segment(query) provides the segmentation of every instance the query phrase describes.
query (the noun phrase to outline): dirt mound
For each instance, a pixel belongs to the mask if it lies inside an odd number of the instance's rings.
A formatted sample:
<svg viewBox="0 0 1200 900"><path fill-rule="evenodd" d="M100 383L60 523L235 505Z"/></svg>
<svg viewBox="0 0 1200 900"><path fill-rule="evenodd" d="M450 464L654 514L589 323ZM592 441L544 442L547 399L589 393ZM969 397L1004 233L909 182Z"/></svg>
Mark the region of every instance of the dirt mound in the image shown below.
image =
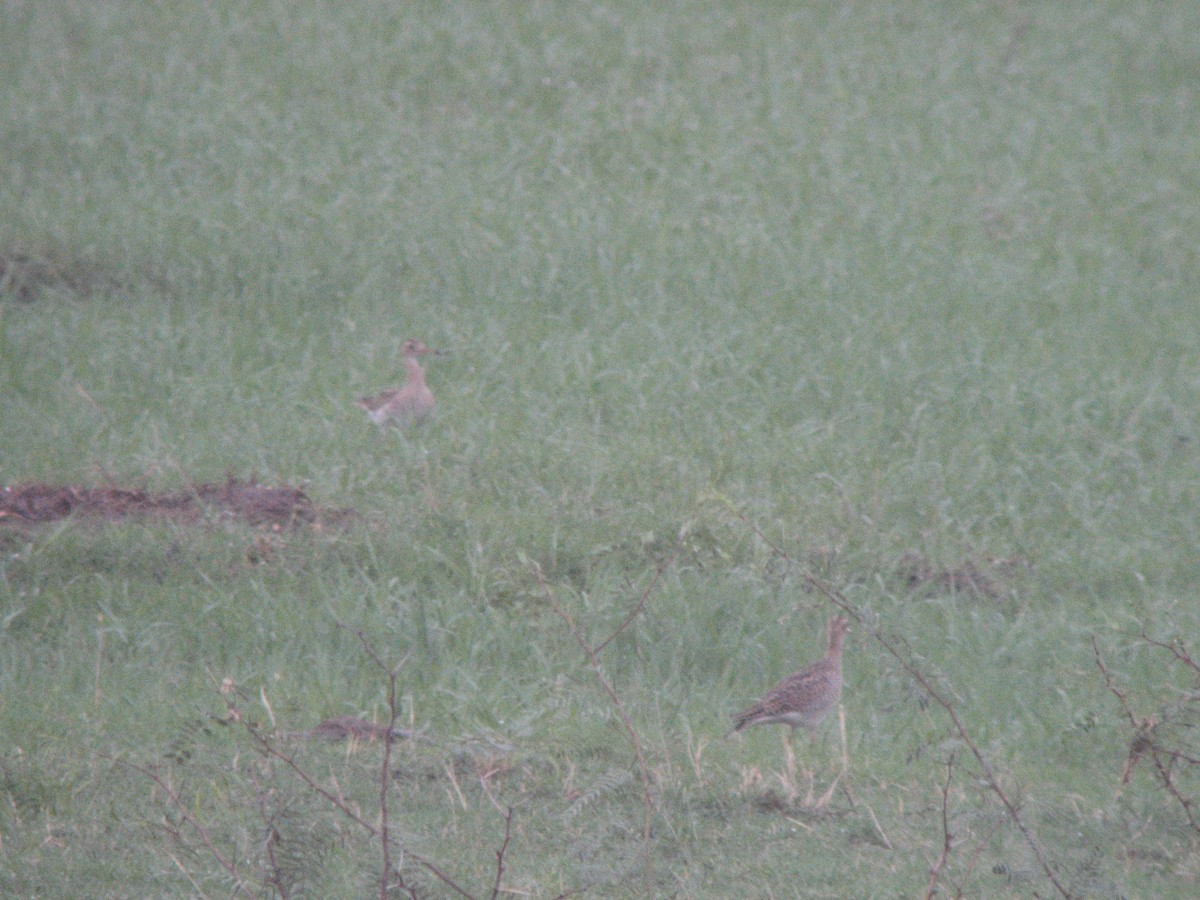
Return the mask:
<svg viewBox="0 0 1200 900"><path fill-rule="evenodd" d="M969 593L998 600L1008 592L1008 577L1021 570L1032 570L1030 562L1017 557L1003 558L988 556L981 560L965 559L959 565L947 568L936 567L920 553L910 552L902 556L896 569L911 589L923 585L948 593Z"/></svg>
<svg viewBox="0 0 1200 900"><path fill-rule="evenodd" d="M133 517L168 519L194 525L214 516L242 520L254 526L269 526L276 530L306 524L343 524L355 515L353 510L317 508L302 490L286 486L270 487L231 478L223 484L202 484L185 491L161 493L115 487L95 488L37 483L9 486L0 489L0 524L53 522L72 516L89 520L118 521Z"/></svg>
<svg viewBox="0 0 1200 900"><path fill-rule="evenodd" d="M88 296L120 289L120 280L100 266L92 262L62 258L54 254L33 255L11 250L0 250L0 297L10 296L27 303L32 302L41 294L48 291L64 291L80 296Z"/></svg>

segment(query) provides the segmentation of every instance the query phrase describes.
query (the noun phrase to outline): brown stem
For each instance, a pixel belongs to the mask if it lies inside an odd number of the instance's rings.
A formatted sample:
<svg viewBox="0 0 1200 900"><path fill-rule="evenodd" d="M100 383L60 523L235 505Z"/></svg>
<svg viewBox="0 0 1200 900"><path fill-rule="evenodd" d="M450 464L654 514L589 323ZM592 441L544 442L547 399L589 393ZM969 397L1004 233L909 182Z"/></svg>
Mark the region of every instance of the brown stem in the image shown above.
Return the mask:
<svg viewBox="0 0 1200 900"><path fill-rule="evenodd" d="M565 623L571 635L587 657L597 680L609 698L620 719L635 753L643 786L644 819L643 828L643 840L648 879L652 873L652 859L650 853L650 837L654 808L652 779L638 735L620 697L600 666L596 649L588 644L569 615L558 602L546 581L540 568L534 564L534 575L556 615ZM631 615L605 642L610 641L633 620ZM644 593L637 606L637 612L643 608L646 594Z"/></svg>
<svg viewBox="0 0 1200 900"><path fill-rule="evenodd" d="M1193 670L1193 671L1200 675L1200 665L1195 662L1186 651L1186 648L1174 642L1168 643L1161 642L1149 637L1143 629L1141 636L1147 643L1167 650L1173 654L1177 660Z"/></svg>
<svg viewBox="0 0 1200 900"><path fill-rule="evenodd" d="M380 773L379 798L380 820L379 837L381 852L380 900L387 900L392 876L390 826L388 803L388 795L390 784L390 761L392 745L392 735L398 717L396 683L398 670L407 662L407 656L394 666L390 668L385 665L361 630L355 631L365 651L388 676L388 700L389 718L387 732L384 737ZM401 887L403 885L403 875L399 873Z"/></svg>
<svg viewBox="0 0 1200 900"><path fill-rule="evenodd" d="M1092 642L1097 665L1101 672L1106 687L1118 700L1126 717L1134 731L1134 737L1131 741L1129 755L1122 774L1121 783L1126 784L1131 779L1134 766L1147 753L1154 763L1156 774L1166 790L1179 805L1193 830L1200 832L1200 824L1194 811L1195 799L1183 796L1176 784L1173 775L1175 764L1181 762L1191 765L1200 764L1200 760L1182 752L1163 747L1156 740L1153 719L1140 720L1134 714L1126 694L1117 688L1101 656L1096 640L1093 636ZM1152 645L1168 651L1182 664L1198 672L1200 669L1184 648L1173 643L1169 644L1150 638L1143 631L1141 636L1143 640Z"/></svg>
<svg viewBox="0 0 1200 900"><path fill-rule="evenodd" d="M948 798L952 781L955 753L952 751L946 763L947 772L946 781L942 789L942 810L943 844L940 855L930 870L930 880L925 895L925 900L930 900L935 896L937 883L940 873L947 860L952 848L952 836L948 823Z"/></svg>
<svg viewBox="0 0 1200 900"><path fill-rule="evenodd" d="M657 584L663 572L674 560L678 552L671 554L661 562L649 584L640 596L638 602L616 629L606 638L594 647L594 652L597 656L605 647L628 627L631 622L643 611L648 597Z"/></svg>
<svg viewBox="0 0 1200 900"><path fill-rule="evenodd" d="M503 843L495 853L497 861L495 877L491 894L491 900L496 900L500 893L502 876L504 869L504 859L511 837L511 824L514 810L512 806L508 806L505 818L505 827Z"/></svg>
<svg viewBox="0 0 1200 900"><path fill-rule="evenodd" d="M234 880L235 892L253 896L244 883L234 862L221 853L207 828L190 810L179 795L157 771L154 767L138 765L124 761L123 764L151 780L162 789L172 804L199 835L202 842L209 852Z"/></svg>
<svg viewBox="0 0 1200 900"><path fill-rule="evenodd" d="M273 817L267 809L266 792L252 766L248 772L256 790L256 800L258 811L266 829L265 849L270 870L270 874L266 880L267 884L275 888L283 900L288 900L290 893L284 880L281 867L276 856L275 848L282 838L274 825Z"/></svg>

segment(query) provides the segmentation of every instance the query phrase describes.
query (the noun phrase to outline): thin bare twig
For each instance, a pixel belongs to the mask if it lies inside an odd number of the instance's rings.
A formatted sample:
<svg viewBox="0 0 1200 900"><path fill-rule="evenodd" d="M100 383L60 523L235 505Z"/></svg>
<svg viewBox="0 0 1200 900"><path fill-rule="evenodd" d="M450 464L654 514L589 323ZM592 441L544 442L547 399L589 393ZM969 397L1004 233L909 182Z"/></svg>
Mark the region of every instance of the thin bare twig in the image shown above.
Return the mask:
<svg viewBox="0 0 1200 900"><path fill-rule="evenodd" d="M1133 713L1127 699L1126 694L1117 688L1101 656L1096 638L1093 635L1091 640L1097 665L1101 672L1107 689L1118 699L1126 716L1135 730L1140 729L1141 725Z"/></svg>
<svg viewBox="0 0 1200 900"><path fill-rule="evenodd" d="M639 598L638 602L626 617L609 636L594 647L594 652L597 656L612 641L623 632L644 609L647 599L653 591L665 569L674 561L677 556L677 551L667 556L658 566L650 582Z"/></svg>
<svg viewBox="0 0 1200 900"><path fill-rule="evenodd" d="M251 723L243 723L260 752L282 762L302 781L313 791L374 837L378 836L379 830L365 819L346 802L344 798L322 786L290 756L281 751Z"/></svg>
<svg viewBox="0 0 1200 900"><path fill-rule="evenodd" d="M393 847L403 850L407 857L427 870L448 887L463 897L475 900L474 896L459 885L456 881L433 862L403 847L389 832L389 820L386 803L390 775L388 766L391 744L390 736L382 742L384 747L384 758L381 770L381 815L379 828L366 820L346 802L344 798L322 786L289 755L282 752L238 709L232 693L225 697L231 720L242 723L261 752L284 763L296 777L374 838L379 839L384 855L384 875L381 879L381 890L386 897L391 871L390 852ZM354 630L369 657L385 672L389 674L389 702L392 717L388 729L395 726L397 711L395 679L397 673L407 660L407 656L392 669L385 664L361 630ZM399 886L413 894L404 883L402 877Z"/></svg>
<svg viewBox="0 0 1200 900"><path fill-rule="evenodd" d="M378 828L360 815L340 796L323 787L291 757L277 749L271 741L251 724L247 722L245 726L261 752L284 763L292 772L312 790L328 802L374 838L381 838L383 834L382 828ZM425 868L437 878L461 896L474 900L474 896L459 885L446 873L431 861L405 848L393 837L388 836L388 846L403 849L406 856L419 865Z"/></svg>
<svg viewBox="0 0 1200 900"><path fill-rule="evenodd" d="M390 762L392 746L391 736L398 720L397 688L397 673L407 661L407 655L393 667L386 666L360 628L356 633L364 650L386 674L388 679L388 701L389 719L380 768L379 804L380 816L379 838L381 850L380 900L387 900L392 874L390 828L388 805L388 794L391 780L390 773ZM403 874L397 871L403 888Z"/></svg>
<svg viewBox="0 0 1200 900"><path fill-rule="evenodd" d="M650 852L651 828L654 811L653 782L638 735L620 697L612 683L605 674L599 662L596 649L587 642L570 616L563 608L546 582L540 567L534 564L534 575L555 614L565 623L571 635L587 657L597 680L609 698L623 725L635 754L643 787L643 800L645 812L643 827L643 839L647 875L648 879L652 872L652 858ZM610 641L633 620L628 616L626 620L605 642ZM638 612L644 607L645 593L637 605Z"/></svg>
<svg viewBox="0 0 1200 900"><path fill-rule="evenodd" d="M1172 758L1177 761L1192 765L1200 765L1200 758L1195 757L1181 751L1156 746L1156 751L1164 756Z"/></svg>
<svg viewBox="0 0 1200 900"><path fill-rule="evenodd" d="M1154 724L1149 720L1139 721L1133 712L1126 694L1117 687L1101 655L1096 638L1091 639L1096 663L1102 675L1107 690L1116 697L1122 708L1124 714L1134 732L1134 737L1130 743L1130 750L1120 780L1122 786L1129 784L1134 769L1145 751L1151 748L1152 744L1150 737Z"/></svg>
<svg viewBox="0 0 1200 900"><path fill-rule="evenodd" d="M1163 746L1155 734L1159 723L1153 718L1139 719L1134 713L1126 694L1116 686L1101 656L1097 641L1093 636L1092 642L1096 661L1107 688L1117 699L1134 732L1127 760L1121 776L1121 785L1128 784L1132 777L1133 769L1143 756L1149 755L1158 777L1164 788L1179 805L1193 830L1200 832L1200 823L1195 812L1195 799L1183 795L1175 781L1175 764L1181 762L1196 766L1200 761L1186 753ZM1200 669L1184 648L1174 643L1166 643L1148 637L1143 630L1141 637L1147 644L1169 651L1178 662L1199 673Z"/></svg>
<svg viewBox="0 0 1200 900"><path fill-rule="evenodd" d="M239 873L235 862L224 855L217 846L209 831L190 809L179 795L153 766L143 766L121 760L122 764L148 778L162 789L172 804L179 812L187 823L196 831L205 847L234 881L234 888L237 893L253 897L253 893L248 889Z"/></svg>
<svg viewBox="0 0 1200 900"><path fill-rule="evenodd" d="M1017 828L1037 859L1045 875L1063 898L1071 898L1070 893L1057 876L1043 849L1024 821L1016 805L1000 785L991 764L965 728L953 704L900 650L895 644L865 622L860 614L844 596L810 572L803 571L804 582L823 595L828 601L848 614L865 627L872 636L946 713L962 741L972 753L988 787L1001 802L1010 819ZM792 558L743 513L725 501L726 508L756 534L762 541L787 562L794 565Z"/></svg>
<svg viewBox="0 0 1200 900"><path fill-rule="evenodd" d="M963 896L963 889L961 885L969 883L971 877L975 867L985 847L991 844L993 838L1002 825L1004 820L999 818L988 832L976 845L969 858L962 876L959 880L959 886L955 893L956 900L960 900Z"/></svg>
<svg viewBox="0 0 1200 900"><path fill-rule="evenodd" d="M321 784L288 753L282 751L239 706L239 691L228 678L221 682L220 691L227 708L222 724L241 724L256 748L265 758L278 760L302 783L379 843L382 856L380 898L385 900L398 889L414 899L418 896L416 888L405 883L401 869L393 864L393 856L397 850L413 864L424 868L447 888L467 900L478 900L439 866L407 848L391 831L388 798L390 782L391 737L398 732L399 704L397 686L398 673L407 661L407 656L393 667L387 666L363 631L355 630L365 652L388 677L389 720L383 742L384 750L380 767L379 825L367 820L357 808L345 799L335 779L331 789ZM210 832L157 768L118 760L121 764L146 777L159 787L185 823L195 831L204 847L234 881L234 894L253 896L234 861L219 850ZM265 850L270 871L264 874L261 884L286 897L289 892L274 850L280 838L266 806L265 790L252 772L260 814L268 831ZM491 893L492 900L500 895L505 857L511 842L511 825L514 809L510 806L505 817L505 829L502 844L496 852L497 870ZM633 734L644 778L649 785L648 772ZM195 878L172 856L184 875L195 887ZM558 895L554 900L559 900L585 889L572 889ZM628 729L632 726L616 698L620 711ZM170 832L178 837L178 828ZM572 633L579 637L572 624Z"/></svg>
<svg viewBox="0 0 1200 900"><path fill-rule="evenodd" d="M1141 636L1143 640L1152 645L1167 650L1174 655L1177 660L1189 668L1193 670L1196 674L1200 674L1200 665L1193 660L1187 652L1185 647L1183 647L1176 642L1167 643L1159 641L1148 636L1143 629Z"/></svg>
<svg viewBox="0 0 1200 900"><path fill-rule="evenodd" d="M948 822L948 813L949 793L952 782L955 754L953 750L946 761L947 774L945 783L942 788L942 811L943 843L940 856L930 869L930 880L925 895L925 900L931 900L936 893L938 880L941 871L951 853L953 836L950 830Z"/></svg>
<svg viewBox="0 0 1200 900"><path fill-rule="evenodd" d="M248 771L256 792L256 802L258 811L266 830L265 848L270 871L265 880L266 884L273 887L284 900L290 898L290 891L283 877L282 868L277 858L275 848L282 838L274 823L274 817L268 810L266 800L267 793L252 766Z"/></svg>
<svg viewBox="0 0 1200 900"><path fill-rule="evenodd" d="M1151 755L1160 778L1165 788L1180 805L1190 825L1195 831L1200 832L1200 825L1194 812L1194 799L1182 795L1174 781L1172 774L1174 770L1174 758L1164 764L1162 751L1155 745L1151 750Z"/></svg>
<svg viewBox="0 0 1200 900"><path fill-rule="evenodd" d="M511 824L514 811L513 807L509 805L505 818L505 827L503 843L496 853L497 864L495 877L491 894L491 900L496 900L501 890L501 882L504 869L504 859L511 837Z"/></svg>

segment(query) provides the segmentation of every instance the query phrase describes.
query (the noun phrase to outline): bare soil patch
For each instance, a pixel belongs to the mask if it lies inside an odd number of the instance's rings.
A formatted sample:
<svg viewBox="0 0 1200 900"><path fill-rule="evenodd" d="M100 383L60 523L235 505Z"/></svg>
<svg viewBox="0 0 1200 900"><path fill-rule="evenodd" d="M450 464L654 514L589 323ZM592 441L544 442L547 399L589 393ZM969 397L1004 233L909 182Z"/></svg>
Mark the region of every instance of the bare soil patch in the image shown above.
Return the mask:
<svg viewBox="0 0 1200 900"><path fill-rule="evenodd" d="M0 250L0 297L10 296L29 304L46 291L65 291L83 297L120 289L121 281L99 265L88 261L60 258L55 254L34 254L11 250Z"/></svg>
<svg viewBox="0 0 1200 900"><path fill-rule="evenodd" d="M901 557L897 569L909 588L927 586L937 591L948 593L969 593L992 599L999 599L1005 596L1009 589L1008 583L1016 573L1033 569L1028 561L1016 557L1004 558L988 556L981 559L966 559L953 567L937 567L920 553L910 552Z"/></svg>
<svg viewBox="0 0 1200 900"><path fill-rule="evenodd" d="M218 517L278 530L306 525L343 525L356 516L355 510L317 507L302 490L288 486L272 487L231 478L220 484L203 484L177 492L155 493L139 489L112 487L99 488L35 483L7 486L0 490L0 525L49 523L72 517L87 520L116 522L131 518L163 519L190 524L200 524Z"/></svg>

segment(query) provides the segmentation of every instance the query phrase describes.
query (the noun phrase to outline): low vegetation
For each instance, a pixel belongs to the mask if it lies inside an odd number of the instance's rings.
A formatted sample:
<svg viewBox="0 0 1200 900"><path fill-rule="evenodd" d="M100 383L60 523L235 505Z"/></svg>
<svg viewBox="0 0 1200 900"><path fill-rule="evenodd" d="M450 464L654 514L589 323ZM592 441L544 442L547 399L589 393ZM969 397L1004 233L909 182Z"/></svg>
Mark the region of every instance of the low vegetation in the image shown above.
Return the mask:
<svg viewBox="0 0 1200 900"><path fill-rule="evenodd" d="M9 3L1 20L0 380L0 894L5 896L552 897L1191 897L1200 872L1197 603L1200 370L1198 13L1185 4L948 7L934 3L594 5L182 4ZM819 652L830 615L848 617L842 707L812 736L767 726L729 737L730 716ZM418 427L376 428L353 402L402 378L399 347L409 337L449 351L426 368L438 412Z"/></svg>

